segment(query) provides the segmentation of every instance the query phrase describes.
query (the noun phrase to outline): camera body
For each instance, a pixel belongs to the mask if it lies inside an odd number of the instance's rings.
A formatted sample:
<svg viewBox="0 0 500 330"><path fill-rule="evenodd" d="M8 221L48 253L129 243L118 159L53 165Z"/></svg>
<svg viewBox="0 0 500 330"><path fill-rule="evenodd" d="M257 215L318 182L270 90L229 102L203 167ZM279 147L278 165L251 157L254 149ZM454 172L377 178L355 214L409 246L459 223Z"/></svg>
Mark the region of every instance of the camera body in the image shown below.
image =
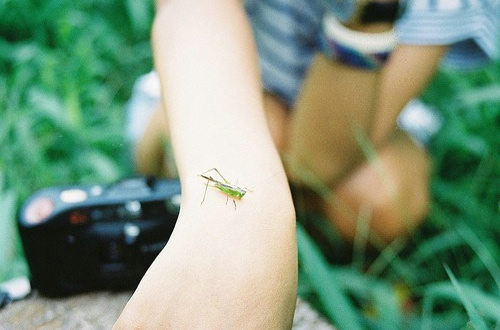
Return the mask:
<svg viewBox="0 0 500 330"><path fill-rule="evenodd" d="M49 187L33 194L23 205L18 214L18 225L25 253L30 270L32 285L45 295L52 296L61 296L95 290L119 290L135 288L150 265L166 244L173 230L179 212L180 202L180 183L176 180L165 180L143 177L133 177L108 185L82 185Z"/></svg>

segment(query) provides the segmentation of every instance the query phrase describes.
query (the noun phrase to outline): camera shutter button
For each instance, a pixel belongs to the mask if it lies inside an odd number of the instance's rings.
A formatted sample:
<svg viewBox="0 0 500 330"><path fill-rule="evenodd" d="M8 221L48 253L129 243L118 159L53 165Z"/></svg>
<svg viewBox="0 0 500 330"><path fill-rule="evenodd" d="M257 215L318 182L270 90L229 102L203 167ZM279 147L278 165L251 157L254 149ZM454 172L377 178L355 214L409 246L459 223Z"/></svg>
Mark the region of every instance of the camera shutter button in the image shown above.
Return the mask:
<svg viewBox="0 0 500 330"><path fill-rule="evenodd" d="M142 207L139 201L135 200L131 200L133 201L127 201L124 206L125 211L126 215L130 218L135 218L139 217L142 213Z"/></svg>
<svg viewBox="0 0 500 330"><path fill-rule="evenodd" d="M131 245L135 243L140 233L140 229L138 225L130 223L126 223L123 228L124 240L127 245Z"/></svg>

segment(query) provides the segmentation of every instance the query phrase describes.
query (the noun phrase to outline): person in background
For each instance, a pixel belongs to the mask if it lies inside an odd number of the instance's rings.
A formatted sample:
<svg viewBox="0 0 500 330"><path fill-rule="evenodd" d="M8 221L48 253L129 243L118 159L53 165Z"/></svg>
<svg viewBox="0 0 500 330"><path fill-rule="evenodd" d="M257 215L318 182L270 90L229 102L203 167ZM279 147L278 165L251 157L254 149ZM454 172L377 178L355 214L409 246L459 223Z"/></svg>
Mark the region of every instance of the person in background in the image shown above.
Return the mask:
<svg viewBox="0 0 500 330"><path fill-rule="evenodd" d="M425 219L429 203L428 183L431 163L423 145L440 124L424 104L415 100L432 78L442 61L463 67L481 63L497 55L498 5L495 1L427 0L410 1L270 0L248 0L243 8L241 1L219 0L209 1L171 0L158 3L153 32L155 72L143 78L156 91L146 104L152 105L161 96L161 106L146 106L146 111L137 112L138 106L130 113L131 131L135 135L134 160L139 173L172 176L176 170L182 183L182 204L178 223L168 244L148 271L117 323L144 327L263 328L290 328L295 303L297 266L294 225L295 219L288 181L304 190L321 183L334 193L334 202L312 195L312 201L347 240L355 237L360 215L367 214L371 236L376 240L388 242L409 233ZM225 178L251 189L234 207L225 206L227 196L210 188L205 196L205 184L198 175L213 167L218 168ZM419 112L424 114L424 126L411 119ZM165 147L165 141L172 145L173 158Z"/></svg>

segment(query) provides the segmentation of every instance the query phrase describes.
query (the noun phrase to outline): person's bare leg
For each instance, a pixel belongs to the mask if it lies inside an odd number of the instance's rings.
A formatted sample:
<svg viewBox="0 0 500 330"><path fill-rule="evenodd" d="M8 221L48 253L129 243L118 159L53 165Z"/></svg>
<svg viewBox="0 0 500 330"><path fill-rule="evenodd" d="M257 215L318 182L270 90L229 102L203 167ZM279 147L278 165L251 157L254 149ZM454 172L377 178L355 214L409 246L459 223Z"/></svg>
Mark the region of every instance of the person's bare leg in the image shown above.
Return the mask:
<svg viewBox="0 0 500 330"><path fill-rule="evenodd" d="M385 240L389 241L400 235L406 235L409 229L414 227L424 219L428 207L429 161L424 151L420 150L407 138L399 135L385 141L380 141L376 147L382 174L366 161L359 137L368 138L373 127L373 120L376 109L378 86L380 72L365 71L335 63L318 54L313 64L304 85L290 122L289 143L287 150L288 158L288 168L292 181L307 184L301 176L304 169L338 195L340 203L323 205L322 209L332 223L348 239L354 238L357 222L357 217L361 209L371 210L372 231ZM380 188L385 186L392 187L389 193ZM395 132L394 123L389 129Z"/></svg>
<svg viewBox="0 0 500 330"><path fill-rule="evenodd" d="M164 112L160 103L156 107L146 128L142 137L141 136L134 146L133 153L133 160L135 168L138 173L146 175L163 176L165 175L165 144L167 140L168 132L168 127L165 113Z"/></svg>
<svg viewBox="0 0 500 330"><path fill-rule="evenodd" d="M269 93L264 93L264 103L268 125L270 131L273 138L275 144L277 148L280 153L285 153L288 145L289 133L288 135L290 117L289 110L286 105L276 96Z"/></svg>
<svg viewBox="0 0 500 330"><path fill-rule="evenodd" d="M364 217L370 227L370 231L383 240L388 242L396 238L405 236L425 219L429 205L429 181L431 166L430 158L424 150L418 147L404 133L400 132L389 141L386 146L379 151L376 159L369 163L365 162L352 171L336 185L331 187L337 199L337 203L323 201L323 210L332 225L340 231L345 238L353 240L355 236L359 220Z"/></svg>
<svg viewBox="0 0 500 330"><path fill-rule="evenodd" d="M337 183L330 186L344 207L319 200L309 202L322 205L322 209L332 225L338 229L347 239L353 239L356 233L357 220L361 209L370 210L371 214L371 229L380 237L388 241L400 235L406 234L409 228L413 227L423 220L429 203L428 188L428 183L430 168L430 161L425 152L417 147L406 137L399 135L390 141L387 146L379 150L376 165L364 161L350 171L346 173L345 177ZM159 106L154 114L144 135L137 145L134 154L138 172L165 176L164 153L168 131L163 112ZM267 118L270 131L279 151L283 154L288 152L290 116L286 105L273 95L266 93L264 97ZM380 187L392 187L392 193L390 193Z"/></svg>
<svg viewBox="0 0 500 330"><path fill-rule="evenodd" d="M386 241L405 235L424 220L429 203L428 187L430 172L430 159L426 152L417 146L403 133L397 132L391 140L380 150L374 163L370 163L365 159L357 166L346 174L342 180L330 187L341 205L320 200L312 201L308 200L309 205L319 205L331 224L348 240L353 240L356 234L360 212L368 211L371 230L376 236ZM266 111L271 133L278 148L284 155L287 151L288 131L290 120L290 115L285 105L275 96L266 93L265 99Z"/></svg>
<svg viewBox="0 0 500 330"><path fill-rule="evenodd" d="M362 70L340 64L330 60L322 55L317 55L306 78L290 123L290 136L288 153L291 167L291 173L300 178L300 173L294 173L294 167L301 168L306 168L314 173L322 181L329 184L335 184L342 176L346 175L355 163L360 160L362 154L354 133L356 127L367 133L372 121L372 107L376 94L377 72Z"/></svg>

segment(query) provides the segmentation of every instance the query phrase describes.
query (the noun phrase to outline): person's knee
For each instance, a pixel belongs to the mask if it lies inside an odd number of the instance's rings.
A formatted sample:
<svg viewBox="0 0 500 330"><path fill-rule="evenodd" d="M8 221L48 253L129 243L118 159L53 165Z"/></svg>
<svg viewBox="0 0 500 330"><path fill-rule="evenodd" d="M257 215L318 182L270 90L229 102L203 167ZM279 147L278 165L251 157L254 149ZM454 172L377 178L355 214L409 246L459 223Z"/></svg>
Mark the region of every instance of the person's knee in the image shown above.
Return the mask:
<svg viewBox="0 0 500 330"><path fill-rule="evenodd" d="M159 147L150 144L149 141L145 141L141 140L133 146L132 157L134 168L137 173L143 175L162 176L163 162L164 155L163 150Z"/></svg>
<svg viewBox="0 0 500 330"><path fill-rule="evenodd" d="M167 122L165 114L160 104L158 104L149 120L144 124L145 126L142 133L135 142L132 154L135 171L140 174L159 176L164 176L165 158L165 146L169 135Z"/></svg>
<svg viewBox="0 0 500 330"><path fill-rule="evenodd" d="M368 208L371 212L370 227L373 233L379 238L386 242L389 242L397 238L410 235L422 222L427 214L429 206L429 196L424 192L428 189L424 187L411 187L419 191L413 191L410 195L415 198L409 198L405 197L405 193L400 191L391 196L386 192L381 194L381 198L372 199L368 201ZM364 197L359 196L360 200Z"/></svg>
<svg viewBox="0 0 500 330"><path fill-rule="evenodd" d="M371 235L386 242L389 242L399 237L407 236L423 221L427 213L429 205L429 201L428 196L420 196L417 201L404 201L391 198L383 192L379 192L379 196L373 196L373 194L348 194L344 192L337 195L337 202L335 206L329 203L325 206L325 212L331 223L347 240L353 241L357 235L368 227Z"/></svg>
<svg viewBox="0 0 500 330"><path fill-rule="evenodd" d="M367 226L373 235L387 242L391 241L398 237L408 236L425 218L429 208L430 201L428 180L429 172L426 166L422 167L420 171L413 173L409 179L405 173L390 170L385 177L381 178L372 167L367 164L333 189L336 203L324 203L324 210L330 221L347 240L354 240L359 231Z"/></svg>

